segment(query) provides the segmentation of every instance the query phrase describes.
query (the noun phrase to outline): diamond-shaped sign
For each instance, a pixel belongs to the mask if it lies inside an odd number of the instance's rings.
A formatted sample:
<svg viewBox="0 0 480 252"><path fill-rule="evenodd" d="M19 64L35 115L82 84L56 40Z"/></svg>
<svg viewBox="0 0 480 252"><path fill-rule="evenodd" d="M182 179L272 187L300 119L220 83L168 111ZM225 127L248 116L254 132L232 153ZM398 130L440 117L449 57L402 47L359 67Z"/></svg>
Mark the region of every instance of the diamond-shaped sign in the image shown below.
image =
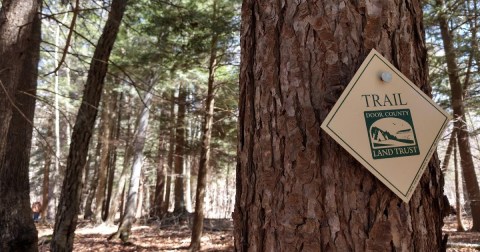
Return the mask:
<svg viewBox="0 0 480 252"><path fill-rule="evenodd" d="M372 50L352 79L322 124L324 130L372 173L405 202L408 202L416 187L424 171L449 120L450 116L376 51Z"/></svg>

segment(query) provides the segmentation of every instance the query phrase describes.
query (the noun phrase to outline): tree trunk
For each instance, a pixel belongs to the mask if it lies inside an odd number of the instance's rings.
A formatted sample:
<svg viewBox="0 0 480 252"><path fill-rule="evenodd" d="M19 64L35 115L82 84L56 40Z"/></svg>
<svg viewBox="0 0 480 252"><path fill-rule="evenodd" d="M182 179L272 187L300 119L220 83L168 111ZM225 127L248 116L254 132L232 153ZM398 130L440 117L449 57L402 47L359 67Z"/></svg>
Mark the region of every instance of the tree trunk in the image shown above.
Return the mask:
<svg viewBox="0 0 480 252"><path fill-rule="evenodd" d="M163 133L163 128L161 124L159 127L159 138L157 154L156 175L156 180L154 197L152 209L152 215L160 219L164 213L166 213L162 211L162 206L164 201L165 195L165 185L167 173L164 161L165 145L165 141ZM158 121L161 121L161 116L159 114Z"/></svg>
<svg viewBox="0 0 480 252"><path fill-rule="evenodd" d="M136 133L133 145L133 149L134 157L130 179L130 183L127 198L124 215L120 224L117 232L111 237L120 238L123 242L127 241L133 224L135 221L137 203L139 196L139 188L143 163L143 157L144 159L143 151L145 143L149 117L149 107L151 103L152 95L149 88L144 98L144 106L139 116L139 118ZM150 87L152 87L154 83L153 79Z"/></svg>
<svg viewBox="0 0 480 252"><path fill-rule="evenodd" d="M37 242L37 232L32 217L32 211L30 207L29 166L30 152L35 106L35 99L37 83L39 54L41 37L41 22L37 13L41 1L32 0L30 1L4 1L0 11L0 96L0 120L1 124L0 137L0 251L38 251Z"/></svg>
<svg viewBox="0 0 480 252"><path fill-rule="evenodd" d="M208 67L209 71L207 94L205 105L205 113L202 128L202 141L198 175L197 182L195 208L195 212L193 222L190 249L194 251L199 251L201 247L201 237L203 232L204 210L204 204L207 185L207 176L209 167L210 155L210 145L213 122L214 104L214 86L216 62L217 46L218 36L216 32L213 32L211 41L209 65ZM213 17L216 18L216 1L213 2Z"/></svg>
<svg viewBox="0 0 480 252"><path fill-rule="evenodd" d="M96 224L99 224L103 222L103 214L106 189L107 183L107 179L108 169L110 158L109 158L111 153L110 150L112 135L112 130L111 125L113 125L113 119L112 121L113 112L112 114L115 98L111 89L110 85L107 85L107 88L105 88L105 93L103 97L103 108L101 116L101 124L99 132L100 133L99 138L101 142L101 151L99 164L97 174L98 178L97 187L95 195L96 202L96 206L94 219Z"/></svg>
<svg viewBox="0 0 480 252"><path fill-rule="evenodd" d="M63 183L54 230L51 246L52 252L61 251L71 251L73 247L74 232L76 228L78 210L82 183L80 182L88 153L88 147L90 138L91 138L97 114L97 109L101 96L104 83L104 79L107 72L109 57L115 41L126 6L127 0L113 0L109 14L103 31L93 55L84 91L81 105L78 112L72 135L69 153L67 160L66 176Z"/></svg>
<svg viewBox="0 0 480 252"><path fill-rule="evenodd" d="M181 84L179 89L178 105L178 109L176 131L175 152L174 163L175 181L174 192L175 198L174 213L179 214L183 214L187 212L185 204L184 179L184 171L185 129L186 106L187 96L187 90L185 84Z"/></svg>
<svg viewBox="0 0 480 252"><path fill-rule="evenodd" d="M112 196L113 200L110 207L109 206L109 211L107 219L107 224L112 225L114 224L116 213L120 209L120 222L123 218L123 209L125 185L126 185L128 172L129 171L130 159L132 155L132 147L130 143L132 142L131 126L130 122L131 116L131 110L126 109L126 120L128 123L127 130L125 138L125 148L123 160L122 170L119 177L117 187ZM121 115L119 113L119 120L121 119ZM121 203L120 208L119 208L119 203ZM128 105L128 102L125 103Z"/></svg>
<svg viewBox="0 0 480 252"><path fill-rule="evenodd" d="M94 159L95 159L93 168L93 172L91 180L89 184L89 188L87 192L87 196L84 209L84 219L86 220L91 218L94 214L92 207L93 201L95 198L98 182L98 178L99 158L102 144L98 139L97 144L95 150ZM101 135L99 131L98 137L102 136ZM83 184L87 186L87 183ZM88 163L85 164L88 165Z"/></svg>
<svg viewBox="0 0 480 252"><path fill-rule="evenodd" d="M429 94L431 89L427 81L427 67L421 5L417 0L394 1L265 1L244 0L242 11L239 122L236 205L233 217L235 226L235 251L443 251L442 235L443 215L446 209L443 194L443 179L437 156L433 157L409 203L405 203L363 167L320 128L322 122L371 49L375 48L424 91Z"/></svg>
<svg viewBox="0 0 480 252"><path fill-rule="evenodd" d="M441 169L444 174L447 172L451 155L454 147L455 137L456 135L455 130L455 126L452 130L447 147L444 158L444 161L442 162Z"/></svg>
<svg viewBox="0 0 480 252"><path fill-rule="evenodd" d="M112 116L112 122L116 120L116 125L112 123L111 128L112 135L111 135L110 139L115 139L114 142L109 150L108 180L107 192L107 196L105 204L105 209L104 213L105 215L103 219L106 220L109 218L111 200L113 192L114 181L115 177L117 156L117 147L120 140L120 133L122 117L122 106L117 106L123 99L123 93L121 93L119 97L118 92L114 92L114 104L112 104L112 111L115 111L115 115Z"/></svg>
<svg viewBox="0 0 480 252"><path fill-rule="evenodd" d="M41 218L42 222L46 222L48 203L49 198L48 197L49 191L50 177L50 173L52 150L49 146L49 144L51 141L53 135L53 131L51 126L53 122L53 118L49 118L48 121L48 125L49 125L47 130L45 147L44 152L44 163L42 187L42 199Z"/></svg>
<svg viewBox="0 0 480 252"><path fill-rule="evenodd" d="M457 138L461 161L463 177L466 184L467 193L469 197L473 223L471 230L474 231L480 231L480 189L476 175L469 140L469 135L466 123L465 111L463 99L463 88L459 78L459 73L458 66L456 62L456 52L453 43L453 37L449 28L443 0L436 0L436 6L440 11L437 18L440 26L442 40L444 47L450 86L451 88L451 102L454 115L454 126L457 133Z"/></svg>
<svg viewBox="0 0 480 252"><path fill-rule="evenodd" d="M162 213L167 213L170 205L171 193L172 180L173 170L173 163L175 147L175 138L176 140L174 124L175 126L175 100L174 91L172 90L171 96L170 111L169 134L169 145L167 161L167 176L165 194L165 199L162 206Z"/></svg>
<svg viewBox="0 0 480 252"><path fill-rule="evenodd" d="M457 227L457 231L459 232L463 232L466 230L465 229L462 222L462 212L460 200L459 181L458 165L457 158L457 146L455 134L453 138L454 139L453 143L454 161L454 171L455 183L456 211Z"/></svg>

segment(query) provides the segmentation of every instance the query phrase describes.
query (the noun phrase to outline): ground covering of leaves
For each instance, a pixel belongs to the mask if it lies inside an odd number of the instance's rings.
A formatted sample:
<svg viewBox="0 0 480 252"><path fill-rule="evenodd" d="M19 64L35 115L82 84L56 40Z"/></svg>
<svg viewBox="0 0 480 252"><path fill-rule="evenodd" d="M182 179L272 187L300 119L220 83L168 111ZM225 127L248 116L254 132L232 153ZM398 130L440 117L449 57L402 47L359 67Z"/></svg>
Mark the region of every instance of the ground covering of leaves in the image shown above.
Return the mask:
<svg viewBox="0 0 480 252"><path fill-rule="evenodd" d="M163 251L186 251L190 243L190 239L191 231L187 224L180 224L161 227L153 222L148 225L138 225L134 227L127 243L124 243L120 240L107 240L108 237L117 230L117 226L99 226L95 227L91 224L81 223L76 231L74 246L74 251L82 252L87 251L111 252L112 251L130 252ZM220 227L216 227L208 226L202 238L202 251L233 251L233 229L231 224L231 220L224 220L229 223ZM49 251L49 238L52 233L52 227L44 224L37 224L37 228L39 233L39 251L44 252Z"/></svg>
<svg viewBox="0 0 480 252"><path fill-rule="evenodd" d="M186 251L190 241L191 232L188 224L181 224L162 226L157 223L150 223L147 225L138 225L134 227L128 243L126 244L119 240L114 240L108 241L107 238L116 231L117 226L95 226L87 222L80 222L76 232L74 250L79 252L90 251L108 252L113 251L131 252L136 251L140 252L151 251ZM211 224L206 224L206 230L202 239L202 251L233 251L233 230L231 220L219 220ZM443 228L444 234L448 234L448 252L469 252L480 251L480 232L456 232L457 227L455 216L451 215L444 219L445 224ZM44 252L49 251L49 238L52 232L52 227L45 224L37 224L37 228L39 232L39 251ZM464 217L463 223L466 228L471 227L471 219Z"/></svg>
<svg viewBox="0 0 480 252"><path fill-rule="evenodd" d="M443 230L444 235L448 233L448 237L447 252L476 252L480 251L480 232L472 232L468 231L472 224L471 218L467 217L463 217L462 223L467 231L463 232L457 232L457 224L455 215L451 215L446 217L445 216Z"/></svg>

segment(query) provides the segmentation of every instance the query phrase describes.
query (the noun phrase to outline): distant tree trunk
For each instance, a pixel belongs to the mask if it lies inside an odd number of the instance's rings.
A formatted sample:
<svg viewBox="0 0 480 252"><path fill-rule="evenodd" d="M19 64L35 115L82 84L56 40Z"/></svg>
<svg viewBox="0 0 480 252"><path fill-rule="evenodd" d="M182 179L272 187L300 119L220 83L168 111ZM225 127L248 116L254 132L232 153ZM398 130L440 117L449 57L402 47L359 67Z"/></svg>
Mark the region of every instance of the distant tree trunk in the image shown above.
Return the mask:
<svg viewBox="0 0 480 252"><path fill-rule="evenodd" d="M53 118L49 118L48 121L48 127L46 136L46 140L44 152L44 163L42 187L42 199L41 218L42 222L46 222L48 201L49 187L50 180L49 180L52 157L52 150L49 146L48 144L50 143L53 136L53 131L51 126L53 122Z"/></svg>
<svg viewBox="0 0 480 252"><path fill-rule="evenodd" d="M185 84L181 84L179 89L178 106L177 123L176 127L175 150L174 164L175 178L175 184L174 188L175 192L175 198L174 213L179 214L183 214L187 212L185 204L184 179L184 165L185 143L185 122L186 112L187 90Z"/></svg>
<svg viewBox="0 0 480 252"><path fill-rule="evenodd" d="M480 189L476 175L475 168L472 156L469 140L469 135L466 123L465 111L463 97L463 88L459 78L459 73L458 66L456 62L456 52L453 43L453 37L448 25L448 20L445 11L445 4L443 0L436 0L436 6L440 11L437 18L440 26L441 35L444 47L450 85L451 87L451 102L454 115L454 126L457 132L457 138L461 161L463 177L466 184L467 193L469 197L473 223L471 230L474 231L480 231Z"/></svg>
<svg viewBox="0 0 480 252"><path fill-rule="evenodd" d="M117 120L116 125L113 122L111 130L112 134L111 139L115 139L109 151L108 179L107 194L107 198L105 204L104 220L107 220L110 212L110 207L113 190L116 169L117 153L117 147L120 140L120 134L122 115L122 106L117 106L123 99L123 92L119 96L116 91L114 97L115 102L112 106L112 111L115 111L115 115L112 116L112 122Z"/></svg>
<svg viewBox="0 0 480 252"><path fill-rule="evenodd" d="M126 182L129 169L130 159L132 155L131 138L131 128L130 123L128 123L125 143L125 152L123 160L122 170L119 177L117 186L113 193L111 205L109 209L107 220L107 224L112 225L114 224L115 217L117 212L120 204L120 213L121 217L120 220L122 220L123 210L123 202L125 187ZM127 109L126 117L126 121L129 122L131 117L130 110ZM121 120L121 116L119 113L119 120ZM126 104L128 105L128 101Z"/></svg>
<svg viewBox="0 0 480 252"><path fill-rule="evenodd" d="M84 209L84 219L89 219L93 216L94 212L93 213L92 207L93 201L95 198L98 182L98 177L99 159L102 143L98 139L97 144L95 150L94 159L93 172L87 193L87 196ZM101 135L99 132L98 137L99 139ZM83 184L86 186L87 184L88 183Z"/></svg>
<svg viewBox="0 0 480 252"><path fill-rule="evenodd" d="M136 206L135 215L135 220L136 220L142 217L143 209L144 198L145 192L145 180L143 168L141 172L140 179L138 189L138 194Z"/></svg>
<svg viewBox="0 0 480 252"><path fill-rule="evenodd" d="M156 180L154 197L152 209L152 216L160 218L166 212L162 212L162 206L164 202L165 196L165 189L167 173L166 168L164 161L165 143L165 138L163 134L163 128L161 124L159 127L159 131L158 135L159 139L157 152L157 156L156 161L157 159L156 170ZM158 121L162 120L161 119L161 115L158 116Z"/></svg>
<svg viewBox="0 0 480 252"><path fill-rule="evenodd" d="M461 232L465 231L465 229L462 222L462 212L460 199L459 182L458 164L457 157L457 148L456 137L454 137L453 149L454 155L454 166L455 188L456 206L457 232Z"/></svg>
<svg viewBox="0 0 480 252"><path fill-rule="evenodd" d="M396 2L376 1L264 1L244 0L242 11L239 120L236 203L234 217L235 251L444 251L441 229L446 205L443 196L443 179L437 156L433 156L409 203L405 203L363 167L320 128L322 122L371 49L376 49L423 91L429 94L431 89L427 81L428 69L422 21L422 9L419 1L409 0Z"/></svg>
<svg viewBox="0 0 480 252"><path fill-rule="evenodd" d="M112 88L108 84L106 89L105 87L103 98L103 108L100 121L101 123L99 133L100 133L99 138L101 142L101 151L100 158L97 175L98 177L97 187L95 195L96 201L96 206L94 219L96 224L103 223L103 212L104 208L108 169L110 158L111 153L110 149L112 137L112 128L113 122L112 118L113 114L113 106L115 102L115 99Z"/></svg>
<svg viewBox="0 0 480 252"><path fill-rule="evenodd" d="M144 98L144 106L139 116L139 118L136 133L133 145L133 150L134 156L127 199L123 218L122 219L117 232L109 238L119 238L125 242L127 241L133 224L135 221L136 208L139 195L138 195L144 156L143 151L145 143L149 117L149 107L151 103L152 95L149 88ZM152 80L150 88L155 82Z"/></svg>
<svg viewBox="0 0 480 252"><path fill-rule="evenodd" d="M176 140L174 124L175 126L175 97L173 89L172 91L170 99L171 101L170 106L170 110L169 133L169 145L167 161L167 174L165 194L165 199L162 206L162 213L167 213L170 205L171 191L172 181L173 167L173 163L175 147L175 138Z"/></svg>
<svg viewBox="0 0 480 252"><path fill-rule="evenodd" d="M454 148L455 136L455 126L452 130L447 147L447 149L445 153L444 160L442 163L441 169L443 173L447 173L446 172L448 169L450 159L452 152Z"/></svg>
<svg viewBox="0 0 480 252"><path fill-rule="evenodd" d="M115 41L126 6L128 0L112 0L111 9L106 22L104 29L95 49L88 74L87 80L85 86L82 101L73 130L69 153L67 161L66 176L63 183L54 230L51 246L52 252L61 251L69 251L73 250L73 240L76 227L80 195L82 190L80 181L88 153L88 146L93 130L104 83L104 79L107 72L109 57Z"/></svg>
<svg viewBox="0 0 480 252"><path fill-rule="evenodd" d="M4 0L0 9L0 86L0 121L1 125L0 130L0 251L38 251L37 242L37 232L33 221L29 193L29 164L35 102L38 72L38 66L41 35L41 22L37 12L40 6L40 1L35 0L23 1L14 1Z"/></svg>
<svg viewBox="0 0 480 252"><path fill-rule="evenodd" d="M204 203L207 184L207 176L209 167L211 134L212 133L214 106L214 85L216 63L217 45L218 35L214 31L211 41L209 65L208 68L209 72L207 94L205 105L205 112L202 127L202 137L200 158L196 192L195 211L193 222L190 249L194 251L200 250L201 246L201 238L203 230L204 212ZM213 7L214 19L216 15L216 1L214 1Z"/></svg>

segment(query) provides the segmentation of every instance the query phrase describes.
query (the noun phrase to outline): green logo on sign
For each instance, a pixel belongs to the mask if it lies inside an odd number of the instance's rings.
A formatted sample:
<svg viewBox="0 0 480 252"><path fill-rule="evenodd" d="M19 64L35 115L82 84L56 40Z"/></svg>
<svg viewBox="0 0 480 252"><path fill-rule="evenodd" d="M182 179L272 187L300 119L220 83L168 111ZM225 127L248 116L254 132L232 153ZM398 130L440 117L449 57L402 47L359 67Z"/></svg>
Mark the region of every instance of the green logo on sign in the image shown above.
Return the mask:
<svg viewBox="0 0 480 252"><path fill-rule="evenodd" d="M398 110L388 110L366 111L364 112L365 120L368 131L371 150L373 159L395 158L398 157L420 155L411 114L409 109L400 109Z"/></svg>

